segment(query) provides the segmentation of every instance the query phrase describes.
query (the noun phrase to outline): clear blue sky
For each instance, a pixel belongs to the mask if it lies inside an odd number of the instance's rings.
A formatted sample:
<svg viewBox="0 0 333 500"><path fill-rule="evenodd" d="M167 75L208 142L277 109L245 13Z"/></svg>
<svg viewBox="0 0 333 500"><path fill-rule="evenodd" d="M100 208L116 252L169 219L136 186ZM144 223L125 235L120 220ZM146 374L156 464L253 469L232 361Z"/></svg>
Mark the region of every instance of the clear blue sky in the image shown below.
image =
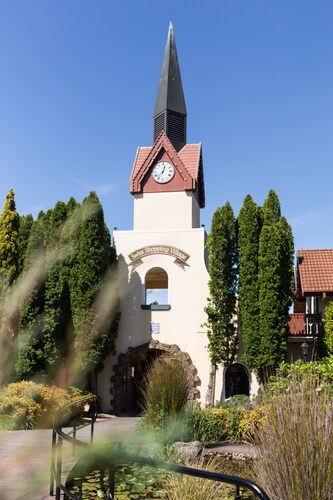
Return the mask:
<svg viewBox="0 0 333 500"><path fill-rule="evenodd" d="M18 210L22 215L52 208L58 200L66 201L73 195L79 202L92 190L96 190L104 207L105 217L110 228L131 229L133 201L128 191L129 178L137 146L152 145L152 118L169 23L173 21L188 114L188 143L203 142L206 197L206 207L202 212L202 221L208 229L215 209L229 200L237 215L248 192L260 206L269 189L274 188L280 197L283 213L292 225L296 248L333 248L333 0L146 0L2 0L0 6L0 200L1 207L9 188L14 188Z"/></svg>

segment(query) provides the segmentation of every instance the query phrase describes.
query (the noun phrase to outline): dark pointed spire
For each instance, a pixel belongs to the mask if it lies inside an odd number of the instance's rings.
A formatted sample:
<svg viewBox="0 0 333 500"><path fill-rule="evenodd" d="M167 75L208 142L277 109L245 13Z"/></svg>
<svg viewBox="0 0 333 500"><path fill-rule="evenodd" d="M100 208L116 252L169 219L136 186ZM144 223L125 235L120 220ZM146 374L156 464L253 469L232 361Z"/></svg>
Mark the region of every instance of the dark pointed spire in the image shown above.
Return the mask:
<svg viewBox="0 0 333 500"><path fill-rule="evenodd" d="M168 36L157 96L154 111L154 141L163 129L178 152L186 143L186 109L182 84L173 29L172 23L170 21Z"/></svg>

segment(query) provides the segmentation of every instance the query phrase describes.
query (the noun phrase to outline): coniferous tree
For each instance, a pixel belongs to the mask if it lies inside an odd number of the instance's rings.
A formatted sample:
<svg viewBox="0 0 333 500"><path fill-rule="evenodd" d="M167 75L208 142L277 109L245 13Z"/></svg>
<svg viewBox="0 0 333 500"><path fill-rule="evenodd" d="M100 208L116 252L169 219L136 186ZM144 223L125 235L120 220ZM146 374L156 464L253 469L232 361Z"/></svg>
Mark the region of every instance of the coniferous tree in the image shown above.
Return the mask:
<svg viewBox="0 0 333 500"><path fill-rule="evenodd" d="M43 340L44 346L44 355L48 374L50 378L53 378L63 361L66 354L68 326L71 314L70 309L70 303L69 284L62 272L64 255L63 242L61 237L63 228L67 218L67 206L62 202L58 202L50 215L49 232L48 232L46 260L47 278L45 285L45 299L44 322Z"/></svg>
<svg viewBox="0 0 333 500"><path fill-rule="evenodd" d="M104 358L114 350L118 319L114 306L109 314L101 313L96 306L96 300L102 287L105 274L116 261L115 251L110 244L110 236L104 221L103 210L95 193L91 193L84 201L81 207L72 197L67 204L58 202L53 210L40 214L32 226L26 252L24 272L25 279L29 279L29 273L34 276L30 269L39 261L44 271L38 275L39 279L31 284L32 291L23 308L20 320L19 345L15 371L22 377L30 377L38 374L53 380L60 366L64 363L69 352L75 352L75 358L81 374L93 374L102 369ZM116 283L112 293L116 294Z"/></svg>
<svg viewBox="0 0 333 500"><path fill-rule="evenodd" d="M19 222L18 243L18 252L19 256L18 261L18 274L21 274L24 268L27 250L29 239L30 234L33 223L33 219L32 215L28 215L24 216L20 216Z"/></svg>
<svg viewBox="0 0 333 500"><path fill-rule="evenodd" d="M239 257L239 284L238 288L239 298L239 307L241 315L242 327L242 338L244 349L244 361L251 367L256 366L256 361L260 347L259 324L259 316L260 312L259 303L258 266L259 248L259 240L261 228L260 208L255 204L251 196L247 195L245 199L241 210L238 217L238 235Z"/></svg>
<svg viewBox="0 0 333 500"><path fill-rule="evenodd" d="M265 367L273 367L285 358L287 344L289 310L293 297L293 238L291 228L284 217L281 217L281 212L279 199L275 192L270 190L262 208L256 207L251 197L247 196L238 218L239 228L238 240L239 246L239 303L242 321L242 326L244 350L244 360L250 367L258 370L259 377L263 380Z"/></svg>
<svg viewBox="0 0 333 500"><path fill-rule="evenodd" d="M18 237L19 215L16 209L13 189L10 189L6 197L6 201L0 216L0 385L7 382L11 376L11 363L9 362L12 356L13 345L13 338L17 330L18 316L11 292L11 286L18 273L18 260L19 256L18 249Z"/></svg>
<svg viewBox="0 0 333 500"><path fill-rule="evenodd" d="M207 247L210 253L209 258L209 270L210 276L209 285L210 295L208 299L208 306L204 309L208 317L208 335L209 343L208 347L211 359L213 365L216 366L220 363L229 364L233 362L237 351L237 334L236 327L233 321L236 305L237 252L236 231L236 224L233 211L228 201L226 205L217 209L213 217L211 230L207 242Z"/></svg>
<svg viewBox="0 0 333 500"><path fill-rule="evenodd" d="M19 257L18 250L19 215L16 209L13 189L10 189L6 197L6 201L3 208L0 218L0 283L2 288L10 285L17 276L18 268L18 259Z"/></svg>
<svg viewBox="0 0 333 500"><path fill-rule="evenodd" d="M284 218L281 218L281 214L279 200L275 192L271 189L263 207L263 227L260 235L259 250L259 290L260 324L259 330L260 338L260 350L258 355L256 368L261 369L261 375L264 368L275 366L284 359L287 347L288 325L288 313L292 300L293 293L292 284L292 266L293 244L291 229Z"/></svg>
<svg viewBox="0 0 333 500"><path fill-rule="evenodd" d="M22 377L42 376L52 381L67 353L68 336L70 311L69 279L64 279L62 271L64 252L62 241L62 231L67 215L67 207L63 202L58 202L53 210L49 210L45 215L42 211L32 226L27 247L23 279L30 283L31 292L25 303L21 313L18 343L19 347L16 362L16 371ZM33 270L36 266L40 269L37 278Z"/></svg>
<svg viewBox="0 0 333 500"><path fill-rule="evenodd" d="M286 347L286 336L281 336L281 322L279 299L280 301L280 291L282 287L282 281L280 273L280 253L281 239L277 224L264 224L260 236L259 261L259 293L260 315L259 325L260 343L260 350L258 353L257 364L256 368L260 368L277 365L284 358Z"/></svg>
<svg viewBox="0 0 333 500"><path fill-rule="evenodd" d="M269 190L267 197L264 202L262 213L263 219L263 223L267 225L278 223L280 219L281 215L281 211L280 202L278 197L274 190Z"/></svg>
<svg viewBox="0 0 333 500"><path fill-rule="evenodd" d="M71 270L70 283L70 288L73 322L75 330L75 348L77 365L81 373L88 375L90 390L96 393L96 375L103 367L103 362L106 356L114 351L115 341L117 330L117 316L108 317L108 321L100 321L101 312L96 308L96 299L102 288L106 273L115 262L116 258L115 254L111 249L109 232L104 221L103 209L97 197L96 193L92 192L82 203L82 218L79 228L79 233L75 235L79 240L80 247ZM113 291L116 293L116 283Z"/></svg>
<svg viewBox="0 0 333 500"><path fill-rule="evenodd" d="M46 365L44 351L44 341L43 337L44 327L45 293L46 267L46 236L48 233L50 211L47 213L41 212L32 226L26 252L25 266L23 272L23 279L29 283L30 293L22 307L19 325L18 342L18 350L15 365L16 372L22 378L29 378L38 373L44 375L46 372ZM37 265L41 270L36 276L33 270Z"/></svg>
<svg viewBox="0 0 333 500"><path fill-rule="evenodd" d="M281 236L280 259L281 287L280 295L281 317L281 323L282 335L289 332L289 311L294 299L295 294L294 285L294 241L291 227L288 223L285 217L281 217L278 226Z"/></svg>
<svg viewBox="0 0 333 500"><path fill-rule="evenodd" d="M19 346L16 364L16 371L22 377L31 377L37 375L47 377L47 380L53 380L67 354L68 344L73 340L70 336L72 332L69 285L69 273L67 269L68 262L68 255L73 257L66 247L71 236L70 232L65 238L61 237L67 221L67 212L71 212L76 201L72 199L68 205L58 202L53 210L49 210L45 215L42 211L32 227L26 253L26 261L24 269L24 279L28 281L36 279L32 268L36 266L41 268L36 281L30 283L31 292L25 303L21 314L19 334Z"/></svg>

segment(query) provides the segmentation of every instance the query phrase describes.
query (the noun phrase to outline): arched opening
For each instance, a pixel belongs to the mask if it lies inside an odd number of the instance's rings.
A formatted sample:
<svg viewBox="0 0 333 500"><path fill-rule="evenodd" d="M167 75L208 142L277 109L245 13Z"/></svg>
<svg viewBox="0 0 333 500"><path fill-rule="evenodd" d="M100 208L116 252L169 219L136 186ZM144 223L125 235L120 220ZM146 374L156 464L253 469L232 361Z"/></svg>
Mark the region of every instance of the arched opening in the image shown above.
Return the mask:
<svg viewBox="0 0 333 500"><path fill-rule="evenodd" d="M125 399L124 405L125 411L135 415L139 414L143 411L142 404L142 394L141 392L145 385L147 371L152 363L163 353L159 350L149 350L147 348L133 353L132 359L127 367L127 376L124 395Z"/></svg>
<svg viewBox="0 0 333 500"><path fill-rule="evenodd" d="M179 347L174 345L163 344L153 339L149 344L144 344L134 348L129 348L127 352L119 355L117 364L113 368L115 373L111 380L113 383L112 394L114 399L110 402L113 407L114 412L118 414L125 412L131 415L134 415L143 412L140 405L141 399L141 390L145 383L148 366L160 356L167 357L175 357L182 363L186 371L190 386L190 399L200 399L200 393L198 387L201 383L196 370L188 353L181 351Z"/></svg>
<svg viewBox="0 0 333 500"><path fill-rule="evenodd" d="M225 372L225 398L227 399L233 396L238 395L244 395L249 396L250 392L250 386L248 373L246 369L242 364L238 363L234 363L227 368Z"/></svg>
<svg viewBox="0 0 333 500"><path fill-rule="evenodd" d="M168 304L168 275L165 270L159 267L156 267L149 270L146 275L145 280L145 305L164 305Z"/></svg>

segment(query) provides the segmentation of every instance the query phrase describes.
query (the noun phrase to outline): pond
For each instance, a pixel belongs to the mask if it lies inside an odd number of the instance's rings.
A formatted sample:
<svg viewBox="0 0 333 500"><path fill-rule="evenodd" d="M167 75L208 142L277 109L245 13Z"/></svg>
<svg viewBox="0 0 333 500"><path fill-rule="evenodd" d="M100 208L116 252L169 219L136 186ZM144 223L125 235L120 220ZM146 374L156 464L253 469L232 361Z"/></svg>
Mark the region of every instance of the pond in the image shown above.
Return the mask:
<svg viewBox="0 0 333 500"><path fill-rule="evenodd" d="M175 498L196 500L198 499L209 500L210 496L209 491L212 491L211 499L216 498L217 491L219 499L228 500L234 499L235 493L235 488L224 484L169 472L164 470L135 464L125 464L116 467L115 480L115 500L144 499L154 498L159 499L168 499ZM108 471L92 471L82 479L78 478L75 479L70 491L82 500L108 499L109 487L109 480ZM218 460L214 459L214 467L207 466L207 468L215 470L218 462L218 472L245 477L249 477L250 464L246 461L241 462L220 458ZM243 490L241 498L249 500L255 498L251 493ZM206 468L206 466L202 463L193 465L199 468Z"/></svg>

